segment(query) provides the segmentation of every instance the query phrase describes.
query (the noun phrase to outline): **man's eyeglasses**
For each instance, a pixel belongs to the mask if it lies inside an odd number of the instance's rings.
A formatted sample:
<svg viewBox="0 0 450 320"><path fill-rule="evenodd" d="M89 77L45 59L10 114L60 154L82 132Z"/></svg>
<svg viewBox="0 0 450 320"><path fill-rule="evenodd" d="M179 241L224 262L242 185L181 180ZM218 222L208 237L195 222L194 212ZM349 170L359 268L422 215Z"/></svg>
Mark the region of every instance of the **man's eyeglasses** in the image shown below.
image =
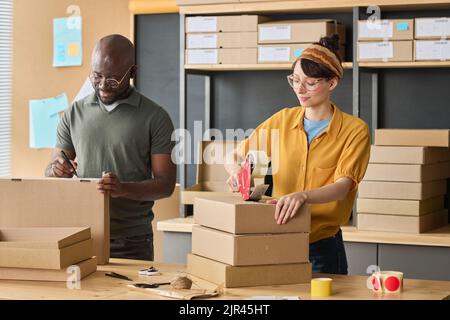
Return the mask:
<svg viewBox="0 0 450 320"><path fill-rule="evenodd" d="M319 86L319 84L324 78L319 79L315 80L307 80L303 82L297 77L296 77L292 74L288 76L287 77L287 78L289 85L293 88L297 90L302 86L304 88L308 91L312 91L316 90Z"/></svg>
<svg viewBox="0 0 450 320"><path fill-rule="evenodd" d="M89 76L90 79L93 84L94 87L100 84L103 79L104 81L104 86L106 86L110 88L115 89L119 87L127 75L134 66L133 64L126 72L123 77L119 80L117 80L113 78L106 78L102 75L101 75L96 72L92 71Z"/></svg>

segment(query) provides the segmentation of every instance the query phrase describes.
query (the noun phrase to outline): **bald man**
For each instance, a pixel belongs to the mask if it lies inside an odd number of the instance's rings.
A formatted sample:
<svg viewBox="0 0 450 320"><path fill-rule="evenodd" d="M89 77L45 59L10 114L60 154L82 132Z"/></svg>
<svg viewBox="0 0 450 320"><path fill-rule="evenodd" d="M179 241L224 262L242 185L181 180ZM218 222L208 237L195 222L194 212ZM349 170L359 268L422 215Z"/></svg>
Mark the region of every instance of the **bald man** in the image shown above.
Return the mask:
<svg viewBox="0 0 450 320"><path fill-rule="evenodd" d="M145 260L153 260L153 234L151 224L153 217L152 207L155 200L170 196L174 190L176 179L176 166L171 160L171 152L174 146L171 136L174 128L168 113L161 107L141 94L130 84L130 80L136 76L135 53L133 44L125 37L118 35L111 35L101 39L97 44L92 55L92 70L89 77L96 92L75 103L65 111L58 127L56 145L45 173L47 177L71 178L74 174L73 168L60 156L63 150L76 170L79 178L101 178L96 188L102 193L110 192L110 205L111 257Z"/></svg>

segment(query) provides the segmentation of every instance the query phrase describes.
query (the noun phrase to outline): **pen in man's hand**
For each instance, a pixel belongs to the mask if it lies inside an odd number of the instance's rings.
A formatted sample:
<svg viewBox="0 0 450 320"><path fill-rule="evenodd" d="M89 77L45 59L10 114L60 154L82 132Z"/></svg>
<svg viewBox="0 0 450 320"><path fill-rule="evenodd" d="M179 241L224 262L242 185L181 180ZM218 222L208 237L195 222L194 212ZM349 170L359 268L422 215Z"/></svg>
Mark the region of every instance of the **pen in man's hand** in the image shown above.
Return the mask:
<svg viewBox="0 0 450 320"><path fill-rule="evenodd" d="M61 155L64 159L70 166L73 170L74 174L78 177L78 175L75 168L72 163L63 150L61 150Z"/></svg>

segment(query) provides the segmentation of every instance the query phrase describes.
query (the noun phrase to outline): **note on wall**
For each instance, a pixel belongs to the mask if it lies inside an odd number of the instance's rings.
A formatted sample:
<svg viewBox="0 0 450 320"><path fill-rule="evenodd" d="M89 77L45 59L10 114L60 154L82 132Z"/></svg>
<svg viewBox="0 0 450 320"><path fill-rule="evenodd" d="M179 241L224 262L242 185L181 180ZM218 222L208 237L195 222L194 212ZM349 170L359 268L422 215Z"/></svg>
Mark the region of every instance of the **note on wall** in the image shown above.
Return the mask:
<svg viewBox="0 0 450 320"><path fill-rule="evenodd" d="M73 16L75 17L61 18L55 18L53 21L54 42L53 55L53 67L82 66L82 20L80 16Z"/></svg>
<svg viewBox="0 0 450 320"><path fill-rule="evenodd" d="M54 148L56 144L56 134L59 121L59 113L63 111L69 107L68 99L65 93L58 96L46 99L34 100L29 100L29 118L30 148Z"/></svg>

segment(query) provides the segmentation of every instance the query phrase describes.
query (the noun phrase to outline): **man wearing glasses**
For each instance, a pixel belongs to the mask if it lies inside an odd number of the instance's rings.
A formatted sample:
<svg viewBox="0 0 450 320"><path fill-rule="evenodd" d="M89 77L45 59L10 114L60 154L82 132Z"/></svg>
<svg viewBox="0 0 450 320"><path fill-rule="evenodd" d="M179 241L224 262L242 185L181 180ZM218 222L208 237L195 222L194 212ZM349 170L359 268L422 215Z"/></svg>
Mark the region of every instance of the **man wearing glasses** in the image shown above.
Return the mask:
<svg viewBox="0 0 450 320"><path fill-rule="evenodd" d="M170 139L174 128L168 113L161 107L138 92L130 83L130 79L135 78L137 69L133 44L125 37L118 35L111 35L100 39L93 52L90 79L96 92L75 103L65 111L58 128L56 145L45 173L47 177L72 178L76 171L80 178L101 178L96 188L102 193L110 192L111 257L145 260L153 260L153 236L151 224L153 217L152 207L155 200L170 196L174 190L176 178L176 166L171 160L171 153L175 143ZM70 164L61 157L61 152L65 153L71 162Z"/></svg>

